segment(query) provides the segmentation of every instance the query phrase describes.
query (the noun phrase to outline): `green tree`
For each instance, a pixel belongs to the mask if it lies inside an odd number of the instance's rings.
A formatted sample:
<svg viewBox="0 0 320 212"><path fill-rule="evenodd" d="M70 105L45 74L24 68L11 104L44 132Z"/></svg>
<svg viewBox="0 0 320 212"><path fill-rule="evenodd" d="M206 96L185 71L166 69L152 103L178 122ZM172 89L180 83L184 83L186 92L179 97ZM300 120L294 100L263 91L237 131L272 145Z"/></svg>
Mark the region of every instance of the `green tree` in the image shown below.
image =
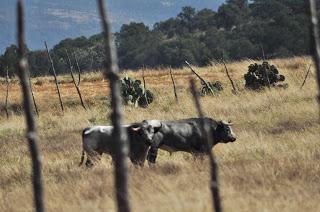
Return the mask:
<svg viewBox="0 0 320 212"><path fill-rule="evenodd" d="M229 30L242 24L246 21L250 12L248 0L228 0L223 4L219 7L217 15L217 22L219 27L222 27L228 30Z"/></svg>
<svg viewBox="0 0 320 212"><path fill-rule="evenodd" d="M17 46L13 44L6 48L5 52L2 57L2 61L1 63L3 71L1 74L3 76L5 76L6 73L4 69L8 68L10 75L12 75L17 72L18 66L18 48ZM27 52L29 52L28 48L26 47L25 47Z"/></svg>

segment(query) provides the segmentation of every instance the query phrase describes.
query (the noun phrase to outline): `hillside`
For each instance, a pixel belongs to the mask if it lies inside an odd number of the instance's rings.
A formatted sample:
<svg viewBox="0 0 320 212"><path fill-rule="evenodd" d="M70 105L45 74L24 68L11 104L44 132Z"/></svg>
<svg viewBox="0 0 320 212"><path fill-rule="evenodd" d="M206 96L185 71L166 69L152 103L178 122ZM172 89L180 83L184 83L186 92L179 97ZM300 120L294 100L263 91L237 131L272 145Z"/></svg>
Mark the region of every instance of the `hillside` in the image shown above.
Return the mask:
<svg viewBox="0 0 320 212"><path fill-rule="evenodd" d="M226 60L234 61L246 59L261 59L264 54L267 59L309 55L310 47L309 20L304 0L291 1L285 0L256 0L252 1L246 0L228 0L215 10L210 7L199 10L197 4L183 7L169 18L161 19L150 26L147 21L128 20L114 35L118 54L120 70L131 69L138 69L144 66L152 68L161 67L183 67L185 59L197 66L208 66L213 61L219 61L222 57ZM84 32L75 37L71 36L57 43L51 38L42 38L41 44L45 40L54 45L50 51L54 62L55 68L59 74L69 74L69 65L66 59L66 49L76 55L81 70L88 72L94 69L101 69L104 65L105 57L103 45L103 37L101 33L87 37ZM46 53L43 49L41 50L27 52L32 76L42 76L50 74L51 67L48 61ZM0 76L4 76L6 66L13 75L15 70L16 60L15 45L7 47L5 53L0 56ZM149 11L149 5L145 5L145 10ZM72 63L76 67L73 56ZM89 20L96 20L96 16ZM76 23L71 25L76 27Z"/></svg>
<svg viewBox="0 0 320 212"><path fill-rule="evenodd" d="M227 64L232 77L236 82L241 92L237 95L232 94L230 85L225 75L223 65L217 64L197 69L202 77L210 81L221 80L225 89L220 95L200 98L206 115L216 119L231 120L235 121L234 130L238 138L235 143L217 145L214 150L219 162L219 173L223 205L226 211L320 211L320 171L319 160L320 156L318 110L317 111L315 74L313 68L304 88L299 90L311 58L297 57L296 58L272 60L289 83L289 89L274 89L257 92L245 90L243 84L243 76L252 60L247 60ZM62 96L66 106L65 115L61 113L52 77L41 77L31 79L40 111L40 116L37 120L40 137L40 149L42 154L46 204L47 211L115 211L112 164L109 157L105 156L101 164L89 170L84 167L78 167L81 154L81 130L85 127L100 124L110 124L106 117L110 111L107 84L99 72L82 75L81 89L86 102L91 108L86 112L80 106L76 92L69 76L59 76ZM190 154L176 153L171 156L164 151L160 151L157 167L152 169L147 166L136 169L130 165L129 188L133 211L211 211L208 160L194 160ZM30 161L27 143L24 138L24 119L20 110L20 90L16 80L10 85L9 102L12 110L8 121L2 109L0 120L0 186L0 211L32 211L32 195L30 173ZM197 116L189 90L189 78L194 77L187 68L173 70L178 89L179 103L175 103L170 77L167 69L146 70L146 86L156 94L156 100L146 109L124 106L124 115L126 123L148 119L172 120ZM5 93L4 79L0 79L1 108L3 108ZM121 73L141 79L141 71Z"/></svg>

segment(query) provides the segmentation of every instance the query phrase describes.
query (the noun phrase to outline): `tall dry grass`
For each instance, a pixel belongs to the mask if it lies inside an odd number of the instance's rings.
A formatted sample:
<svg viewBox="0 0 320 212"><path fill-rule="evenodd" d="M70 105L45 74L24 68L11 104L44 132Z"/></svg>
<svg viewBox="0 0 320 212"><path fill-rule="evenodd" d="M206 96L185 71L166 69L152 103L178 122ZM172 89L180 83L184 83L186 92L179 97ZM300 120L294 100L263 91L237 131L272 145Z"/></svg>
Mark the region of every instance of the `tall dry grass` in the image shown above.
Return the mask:
<svg viewBox="0 0 320 212"><path fill-rule="evenodd" d="M316 93L315 74L313 70L304 88L300 90L304 75L310 62L310 58L299 57L272 61L286 77L289 84L289 89L275 89L256 92L244 90L243 75L252 61L244 61L227 64L231 74L241 91L238 95L233 95L222 65L218 64L203 68L198 68L199 74L209 81L218 80L223 82L225 90L217 96L200 98L207 116L218 119L232 120L237 124L233 127L238 139L235 143L218 145L213 149L219 161L220 179L223 205L226 211L320 211L320 140L317 104L315 100ZM36 98L40 111L40 116L37 121L40 137L40 148L42 155L46 207L48 211L114 211L113 169L109 157L105 156L101 164L90 170L78 166L81 149L81 130L85 127L98 124L109 124L106 115L110 112L107 84L98 72L84 75L81 87L86 103L91 107L87 112L82 109L69 76L60 76L62 97L67 110L62 116L53 83L51 77L32 78ZM152 170L147 166L137 169L130 165L130 194L133 211L211 211L212 207L210 195L208 161L194 160L191 155L184 153L176 153L171 156L166 152L160 151L157 167ZM21 113L19 88L16 81L10 87L9 99L11 111L10 119L6 119L4 111L0 113L0 211L32 211L32 199L29 152L24 137L24 118ZM178 88L179 104L175 103L171 82L168 70L146 70L147 85L156 95L156 100L146 109L124 106L125 122L131 122L152 119L170 120L197 116L189 91L188 79L193 76L187 68L173 71ZM141 72L128 71L124 74L141 79ZM0 85L0 98L5 99L5 84Z"/></svg>

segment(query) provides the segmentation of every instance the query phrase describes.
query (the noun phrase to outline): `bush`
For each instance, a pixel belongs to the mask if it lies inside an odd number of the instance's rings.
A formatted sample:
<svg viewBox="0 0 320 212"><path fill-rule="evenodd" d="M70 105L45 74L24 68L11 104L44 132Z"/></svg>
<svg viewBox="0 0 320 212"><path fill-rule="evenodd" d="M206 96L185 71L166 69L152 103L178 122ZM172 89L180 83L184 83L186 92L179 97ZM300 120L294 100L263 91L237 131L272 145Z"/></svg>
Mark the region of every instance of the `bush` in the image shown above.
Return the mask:
<svg viewBox="0 0 320 212"><path fill-rule="evenodd" d="M145 91L143 86L142 85L140 80L136 80L126 76L121 81L121 95L124 102L126 104L143 107L147 107L149 104L153 102L154 98L154 97L153 93L149 90Z"/></svg>
<svg viewBox="0 0 320 212"><path fill-rule="evenodd" d="M248 72L244 75L245 81L245 87L249 89L255 90L259 90L262 89L270 84L270 86L279 86L277 83L285 80L285 76L280 74L279 73L278 69L273 65L269 65L269 63L268 62L264 62L261 64L256 64L258 63L251 64L248 68Z"/></svg>

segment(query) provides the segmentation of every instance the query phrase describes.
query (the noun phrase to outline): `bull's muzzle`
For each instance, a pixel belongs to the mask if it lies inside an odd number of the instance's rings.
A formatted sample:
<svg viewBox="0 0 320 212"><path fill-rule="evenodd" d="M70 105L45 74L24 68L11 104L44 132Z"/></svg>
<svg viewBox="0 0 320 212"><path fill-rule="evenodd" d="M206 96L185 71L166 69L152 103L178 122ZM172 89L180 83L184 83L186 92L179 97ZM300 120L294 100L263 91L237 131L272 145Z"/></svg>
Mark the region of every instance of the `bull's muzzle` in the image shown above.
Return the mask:
<svg viewBox="0 0 320 212"><path fill-rule="evenodd" d="M231 142L235 142L236 141L236 137L232 137L230 140Z"/></svg>

